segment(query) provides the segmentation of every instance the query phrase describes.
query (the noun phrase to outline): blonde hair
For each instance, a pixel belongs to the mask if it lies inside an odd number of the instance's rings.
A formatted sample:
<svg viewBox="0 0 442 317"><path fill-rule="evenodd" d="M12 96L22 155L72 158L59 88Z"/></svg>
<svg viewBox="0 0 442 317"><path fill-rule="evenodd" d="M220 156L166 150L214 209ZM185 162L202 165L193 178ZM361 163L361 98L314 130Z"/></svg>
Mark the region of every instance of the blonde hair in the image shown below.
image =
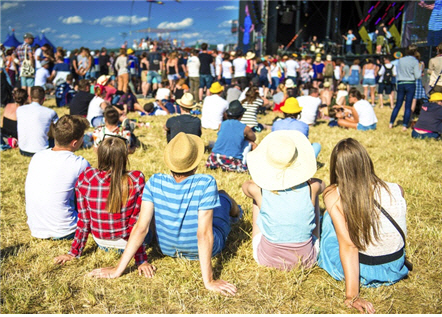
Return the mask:
<svg viewBox="0 0 442 317"><path fill-rule="evenodd" d="M340 141L333 149L330 160L330 183L339 189L342 210L347 224L350 239L359 250L365 250L368 245L379 239L379 213L375 211L375 193L379 197L381 188L385 188L389 194L389 189L385 182L376 176L371 158L365 148L356 140L351 138L347 138Z"/></svg>

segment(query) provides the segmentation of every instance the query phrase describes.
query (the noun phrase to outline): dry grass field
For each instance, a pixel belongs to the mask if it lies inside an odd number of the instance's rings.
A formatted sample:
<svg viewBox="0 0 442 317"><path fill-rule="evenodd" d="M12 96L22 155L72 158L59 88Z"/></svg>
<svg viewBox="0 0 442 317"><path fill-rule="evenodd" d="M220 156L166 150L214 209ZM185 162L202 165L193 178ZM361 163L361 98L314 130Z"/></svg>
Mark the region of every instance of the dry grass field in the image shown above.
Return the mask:
<svg viewBox="0 0 442 317"><path fill-rule="evenodd" d="M120 257L117 253L100 251L90 237L82 257L63 266L54 265L53 258L69 251L70 241L39 240L31 237L26 221L24 184L30 159L21 155L15 149L1 152L1 239L1 313L226 313L230 314L255 313L275 314L280 313L357 313L343 306L344 282L337 282L319 267L283 272L257 265L253 259L251 239L251 202L241 191L241 184L251 177L247 174L224 173L220 171L207 171L201 161L199 172L212 174L216 178L219 188L227 190L245 210L244 220L233 226L225 251L213 259L216 277L229 281L237 286L238 292L235 297L225 297L205 290L198 262L164 257L154 248L147 249L150 260L158 269L155 278L149 279L139 276L133 260L122 277L112 280L88 278L85 274L96 268L115 265ZM378 176L387 181L399 183L404 189L408 207L407 222L407 253L415 268L408 278L392 286L361 290L361 296L372 302L378 313L442 313L442 226L440 213L442 209L442 142L413 140L409 133L402 133L400 127L388 130L389 108L375 108L379 121L377 130L366 132L329 128L325 123L310 128L310 141L321 143L323 149L317 160L325 164L315 175L329 184L329 157L332 149L339 140L348 137L356 138L366 147L372 158ZM141 117L140 122L150 122L150 127L137 128L136 133L147 146L146 150L137 150L130 158L131 169L141 170L147 178L158 172L168 172L162 158L166 140L162 129L167 117ZM96 167L97 160L93 149L77 152ZM207 130L203 132L203 141L216 140L216 132ZM259 118L260 122L270 124L275 115L271 113ZM258 134L258 143L267 135L268 131ZM49 100L44 105L54 108L54 100ZM55 109L61 117L68 109Z"/></svg>

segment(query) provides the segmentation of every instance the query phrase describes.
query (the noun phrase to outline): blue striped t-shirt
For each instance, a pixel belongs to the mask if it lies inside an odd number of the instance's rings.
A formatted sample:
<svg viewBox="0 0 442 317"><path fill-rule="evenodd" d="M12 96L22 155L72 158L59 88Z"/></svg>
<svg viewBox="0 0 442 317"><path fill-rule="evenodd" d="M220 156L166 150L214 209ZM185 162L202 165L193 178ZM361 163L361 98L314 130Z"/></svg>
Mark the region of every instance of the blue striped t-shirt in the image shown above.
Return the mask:
<svg viewBox="0 0 442 317"><path fill-rule="evenodd" d="M433 8L431 16L430 16L428 28L431 31L438 31L442 30L442 0L436 0L434 4L434 8Z"/></svg>
<svg viewBox="0 0 442 317"><path fill-rule="evenodd" d="M198 242L197 238L198 220L198 210L209 210L221 206L216 181L212 175L200 174L192 175L178 184L171 175L161 174L154 174L147 182L144 189L142 200L153 202L156 232L160 248L163 254L174 257L184 257L193 260L198 259ZM223 238L214 231L214 241L212 255L219 253Z"/></svg>

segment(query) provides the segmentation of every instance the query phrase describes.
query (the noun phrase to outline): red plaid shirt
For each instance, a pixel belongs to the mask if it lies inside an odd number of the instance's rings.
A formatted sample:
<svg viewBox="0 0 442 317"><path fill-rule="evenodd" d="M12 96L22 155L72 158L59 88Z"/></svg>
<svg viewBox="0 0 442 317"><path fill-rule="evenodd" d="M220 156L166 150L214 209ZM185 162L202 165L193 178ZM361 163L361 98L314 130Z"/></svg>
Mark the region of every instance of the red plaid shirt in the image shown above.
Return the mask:
<svg viewBox="0 0 442 317"><path fill-rule="evenodd" d="M107 198L109 193L110 180L110 176L107 172L99 170L95 168L88 167L79 177L75 187L76 192L78 212L78 219L76 233L69 254L77 257L81 256L84 247L90 232L96 237L100 239L116 239L121 238L127 241L132 229L136 222L140 211L142 194L145 184L144 175L139 171L132 171L128 172L129 180L129 196L126 204L119 213L109 213L106 209ZM134 257L136 261L137 265L147 261L147 255L143 244L137 251Z"/></svg>
<svg viewBox="0 0 442 317"><path fill-rule="evenodd" d="M30 45L26 43L23 43L16 48L15 52L17 57L18 57L20 64L20 66L25 58L25 49L29 55L30 52L32 52L32 49Z"/></svg>

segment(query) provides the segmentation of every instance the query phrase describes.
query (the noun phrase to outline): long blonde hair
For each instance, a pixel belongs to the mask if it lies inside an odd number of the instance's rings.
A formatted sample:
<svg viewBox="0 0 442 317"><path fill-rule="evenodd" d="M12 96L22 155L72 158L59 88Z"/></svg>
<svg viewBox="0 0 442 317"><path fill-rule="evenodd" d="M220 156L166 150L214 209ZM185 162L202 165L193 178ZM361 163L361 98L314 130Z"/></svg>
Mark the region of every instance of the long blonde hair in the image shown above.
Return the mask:
<svg viewBox="0 0 442 317"><path fill-rule="evenodd" d="M121 212L121 208L126 205L129 194L129 178L127 174L128 155L126 142L117 137L106 137L98 148L98 169L110 173L110 184L106 207L109 213L117 213Z"/></svg>
<svg viewBox="0 0 442 317"><path fill-rule="evenodd" d="M368 245L379 239L379 213L375 211L374 198L376 193L378 198L381 187L385 188L389 194L389 189L385 182L376 176L371 158L365 148L356 140L351 138L347 138L340 141L334 148L331 155L330 164L330 183L338 187L344 216L346 221L350 238L355 245L360 250L365 250Z"/></svg>

